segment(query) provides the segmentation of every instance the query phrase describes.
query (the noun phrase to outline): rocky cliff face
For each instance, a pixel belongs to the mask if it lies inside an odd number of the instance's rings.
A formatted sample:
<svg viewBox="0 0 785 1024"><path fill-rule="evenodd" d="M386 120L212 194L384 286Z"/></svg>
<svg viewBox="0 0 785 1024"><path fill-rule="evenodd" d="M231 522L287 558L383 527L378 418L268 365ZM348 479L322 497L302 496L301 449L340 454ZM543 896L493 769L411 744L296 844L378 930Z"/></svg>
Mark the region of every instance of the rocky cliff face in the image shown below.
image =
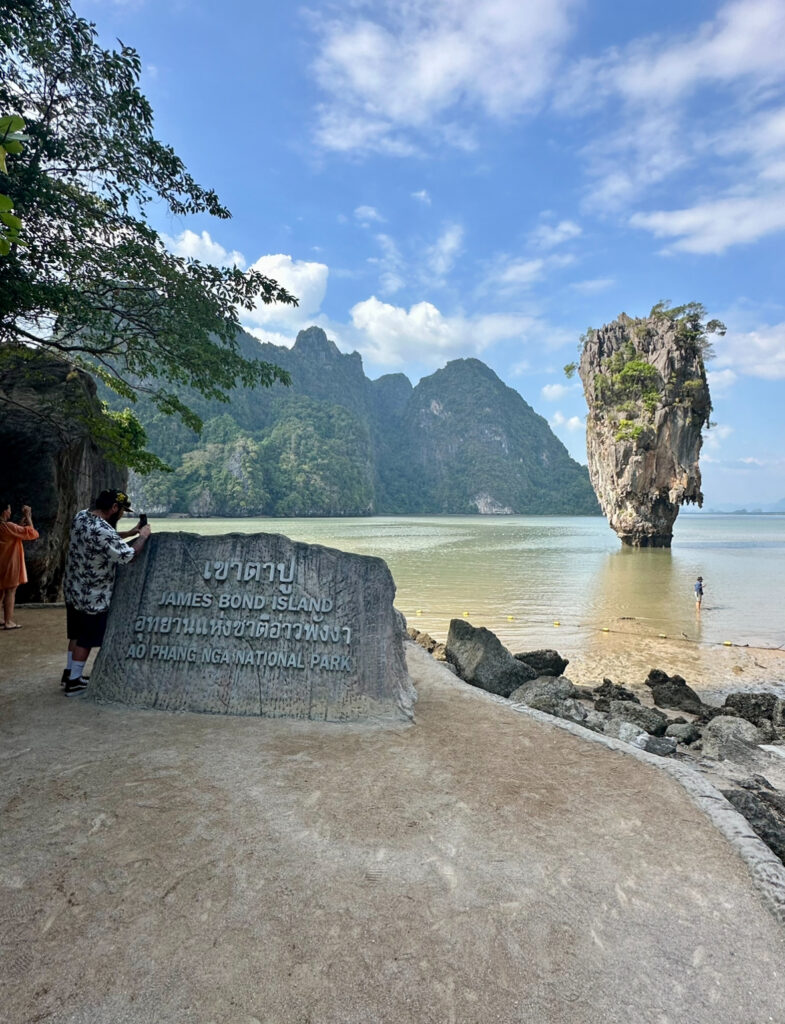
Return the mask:
<svg viewBox="0 0 785 1024"><path fill-rule="evenodd" d="M597 514L597 506L584 468L574 462L548 425L516 391L506 386L488 366L475 358L451 360L447 365L419 382L407 404L403 436L410 463L416 468L423 511L465 514Z"/></svg>
<svg viewBox="0 0 785 1024"><path fill-rule="evenodd" d="M704 426L708 423L711 406L703 359L706 343L702 326L664 311L650 317L634 319L623 314L615 321L587 335L578 367L589 409L587 424L587 453L591 480L608 522L624 543L634 546L670 547L673 525L682 503L702 504L701 479L698 462Z"/></svg>
<svg viewBox="0 0 785 1024"><path fill-rule="evenodd" d="M189 437L140 401L135 410L148 432L151 448L174 467L174 474L155 474L131 485L133 497L149 511L252 515L332 515L453 513L594 514L600 512L585 468L574 462L543 418L478 359L455 360L414 387L404 374L389 374L372 381L366 378L359 353L343 354L318 326L300 332L292 349L259 343L248 335L238 338L243 354L277 364L291 373L292 388L237 389L228 407L187 394L186 400L206 421L202 438ZM239 447L245 460L238 465Z"/></svg>
<svg viewBox="0 0 785 1024"><path fill-rule="evenodd" d="M126 472L105 461L81 423L68 412L96 402L96 385L88 375L51 356L34 358L27 351L18 357L6 356L0 368L0 442L3 452L2 489L17 513L23 503L31 504L40 539L24 545L29 582L18 590L18 602L56 601L60 591L72 517L79 508L86 507L103 488L125 488Z"/></svg>

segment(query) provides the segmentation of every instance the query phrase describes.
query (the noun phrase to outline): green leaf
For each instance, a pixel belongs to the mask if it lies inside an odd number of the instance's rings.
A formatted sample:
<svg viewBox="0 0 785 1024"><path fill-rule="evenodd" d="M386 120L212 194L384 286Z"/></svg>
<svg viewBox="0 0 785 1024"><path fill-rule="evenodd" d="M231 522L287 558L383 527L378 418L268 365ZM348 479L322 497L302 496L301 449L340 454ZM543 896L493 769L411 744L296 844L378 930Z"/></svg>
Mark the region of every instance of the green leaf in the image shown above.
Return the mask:
<svg viewBox="0 0 785 1024"><path fill-rule="evenodd" d="M6 135L24 130L25 126L25 121L20 117L16 115L7 115L0 118L0 133Z"/></svg>
<svg viewBox="0 0 785 1024"><path fill-rule="evenodd" d="M18 231L22 226L22 222L20 218L11 213L3 211L0 211L0 221L13 230Z"/></svg>
<svg viewBox="0 0 785 1024"><path fill-rule="evenodd" d="M11 245L10 241L0 232L0 255L3 256L10 254Z"/></svg>
<svg viewBox="0 0 785 1024"><path fill-rule="evenodd" d="M9 211L13 210L13 201L6 195L0 193L0 211Z"/></svg>

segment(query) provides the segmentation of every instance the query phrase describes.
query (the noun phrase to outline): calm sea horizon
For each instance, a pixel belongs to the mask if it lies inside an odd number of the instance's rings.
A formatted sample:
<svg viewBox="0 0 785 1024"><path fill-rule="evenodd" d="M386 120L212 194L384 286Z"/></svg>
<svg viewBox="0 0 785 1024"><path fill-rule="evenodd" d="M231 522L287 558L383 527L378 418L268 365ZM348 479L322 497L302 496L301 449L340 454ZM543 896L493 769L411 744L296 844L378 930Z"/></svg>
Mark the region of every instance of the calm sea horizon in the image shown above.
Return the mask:
<svg viewBox="0 0 785 1024"><path fill-rule="evenodd" d="M693 641L699 645L724 644L765 648L785 647L785 516L682 514L676 521L671 549L635 549L623 547L603 517L475 516L389 516L350 518L151 519L153 530L211 535L249 532L280 533L296 540L379 557L389 565L397 588L395 604L412 625L444 641L452 618L464 617L474 625L490 628L512 651L555 645L569 636L572 645L600 633L618 631ZM704 577L705 597L700 615L695 612L693 584L698 574Z"/></svg>

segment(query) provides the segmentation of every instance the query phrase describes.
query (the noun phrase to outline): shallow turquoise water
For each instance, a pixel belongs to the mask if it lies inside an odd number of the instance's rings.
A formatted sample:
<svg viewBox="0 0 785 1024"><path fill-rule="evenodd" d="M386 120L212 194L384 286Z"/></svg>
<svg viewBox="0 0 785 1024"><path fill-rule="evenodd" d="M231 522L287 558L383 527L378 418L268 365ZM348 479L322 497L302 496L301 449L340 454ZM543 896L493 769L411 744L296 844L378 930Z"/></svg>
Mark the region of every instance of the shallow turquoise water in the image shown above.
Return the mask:
<svg viewBox="0 0 785 1024"><path fill-rule="evenodd" d="M624 549L602 517L391 517L320 519L224 519L152 520L153 529L208 534L239 532L283 533L293 539L381 557L388 563L397 586L396 604L412 624L444 640L451 618L466 614L473 625L491 628L512 650L553 644L553 630L588 636L634 619L636 632L652 636L686 637L702 644L730 642L758 647L785 646L785 517L681 515L676 523L672 549ZM700 616L695 613L692 585L698 574L703 575L706 594Z"/></svg>

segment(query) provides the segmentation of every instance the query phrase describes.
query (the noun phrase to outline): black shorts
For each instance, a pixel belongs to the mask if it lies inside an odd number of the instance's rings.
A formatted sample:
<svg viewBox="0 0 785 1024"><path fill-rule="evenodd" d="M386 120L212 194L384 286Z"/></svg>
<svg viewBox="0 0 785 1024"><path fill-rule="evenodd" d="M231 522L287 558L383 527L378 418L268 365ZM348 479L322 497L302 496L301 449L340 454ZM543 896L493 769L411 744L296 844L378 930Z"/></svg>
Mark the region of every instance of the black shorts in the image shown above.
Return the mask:
<svg viewBox="0 0 785 1024"><path fill-rule="evenodd" d="M78 647L95 648L102 645L108 618L108 609L98 613L90 613L81 611L66 603L67 625L67 636L69 640L75 640Z"/></svg>

